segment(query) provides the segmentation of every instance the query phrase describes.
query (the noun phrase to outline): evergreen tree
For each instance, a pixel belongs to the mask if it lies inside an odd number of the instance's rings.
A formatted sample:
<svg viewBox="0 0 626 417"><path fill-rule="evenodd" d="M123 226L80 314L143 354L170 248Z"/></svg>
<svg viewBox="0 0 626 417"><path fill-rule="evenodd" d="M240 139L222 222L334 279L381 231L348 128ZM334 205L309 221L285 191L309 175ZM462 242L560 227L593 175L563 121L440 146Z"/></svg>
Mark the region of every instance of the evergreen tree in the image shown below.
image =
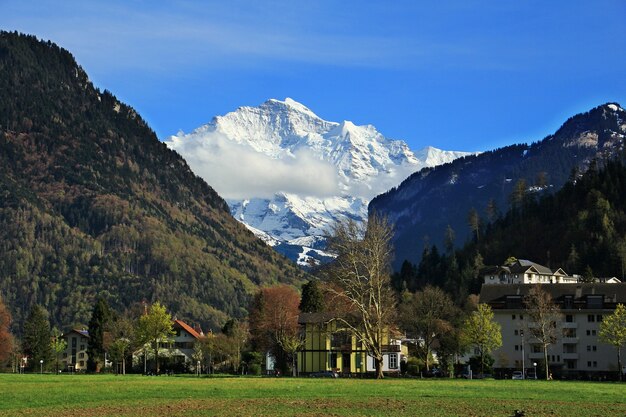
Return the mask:
<svg viewBox="0 0 626 417"><path fill-rule="evenodd" d="M52 360L51 337L51 331L47 313L45 309L38 305L34 305L24 325L23 349L28 358L28 365L29 369L34 370L38 369L41 360L43 360L44 367L49 365Z"/></svg>
<svg viewBox="0 0 626 417"><path fill-rule="evenodd" d="M104 356L105 352L104 341L104 335L108 328L111 318L111 311L109 305L103 298L99 298L93 310L91 319L88 326L89 332L89 338L87 352L88 357L87 366L87 370L90 372L99 372L100 366L104 366Z"/></svg>
<svg viewBox="0 0 626 417"><path fill-rule="evenodd" d="M302 286L302 296L299 308L301 312L306 313L322 312L325 308L324 301L324 296L317 280L310 280Z"/></svg>

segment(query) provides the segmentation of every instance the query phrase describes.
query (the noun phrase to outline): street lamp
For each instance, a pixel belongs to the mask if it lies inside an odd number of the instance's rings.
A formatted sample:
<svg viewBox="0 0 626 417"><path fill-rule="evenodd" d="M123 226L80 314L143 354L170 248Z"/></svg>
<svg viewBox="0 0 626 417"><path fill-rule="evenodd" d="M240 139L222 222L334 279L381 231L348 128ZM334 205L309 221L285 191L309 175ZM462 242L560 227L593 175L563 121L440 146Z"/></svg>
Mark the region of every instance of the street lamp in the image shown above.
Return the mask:
<svg viewBox="0 0 626 417"><path fill-rule="evenodd" d="M43 371L43 362L44 362L42 358L40 361L40 372L42 375Z"/></svg>
<svg viewBox="0 0 626 417"><path fill-rule="evenodd" d="M533 362L534 370L534 378L536 381L537 377L537 373L536 370L537 364L536 362Z"/></svg>
<svg viewBox="0 0 626 417"><path fill-rule="evenodd" d="M524 352L524 331L523 329L519 331L520 336L522 336L522 379L526 379L526 365L525 360L526 360Z"/></svg>

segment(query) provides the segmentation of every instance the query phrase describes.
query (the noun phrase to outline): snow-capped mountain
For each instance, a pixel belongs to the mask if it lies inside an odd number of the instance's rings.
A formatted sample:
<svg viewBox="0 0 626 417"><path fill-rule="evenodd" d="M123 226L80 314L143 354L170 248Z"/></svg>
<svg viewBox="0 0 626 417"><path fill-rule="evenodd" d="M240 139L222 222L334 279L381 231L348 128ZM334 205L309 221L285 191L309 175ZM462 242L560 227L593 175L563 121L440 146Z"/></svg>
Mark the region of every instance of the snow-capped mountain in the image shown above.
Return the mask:
<svg viewBox="0 0 626 417"><path fill-rule="evenodd" d="M324 120L300 103L288 98L283 101L271 99L257 107L240 107L236 111L217 117L187 135L181 132L165 141L168 146L182 154L196 173L201 176L227 199L234 217L245 224L268 243L300 264L309 264L311 257L319 260L331 255L324 253L324 236L336 219L348 217L363 221L367 216L367 206L371 198L399 184L412 173L424 168L449 162L468 153L443 151L430 146L414 153L404 141L386 138L371 125L358 126L349 121L335 122Z"/></svg>

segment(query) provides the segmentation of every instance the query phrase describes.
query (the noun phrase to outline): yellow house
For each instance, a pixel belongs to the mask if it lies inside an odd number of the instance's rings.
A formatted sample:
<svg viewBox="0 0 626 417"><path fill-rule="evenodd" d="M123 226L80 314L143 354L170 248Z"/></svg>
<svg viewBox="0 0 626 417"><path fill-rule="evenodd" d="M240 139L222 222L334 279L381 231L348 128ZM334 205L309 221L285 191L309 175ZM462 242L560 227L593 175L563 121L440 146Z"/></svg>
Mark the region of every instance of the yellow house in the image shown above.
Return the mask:
<svg viewBox="0 0 626 417"><path fill-rule="evenodd" d="M298 372L302 374L309 374L330 371L339 373L346 376L356 374L363 374L370 373L375 371L374 361L362 345L349 330L344 330L339 322L332 316L326 313L302 313L299 317L299 324L303 327L304 345L298 353ZM400 362L406 360L407 347L402 345L401 339L391 337L387 333L384 348L383 371L387 373L400 373Z"/></svg>

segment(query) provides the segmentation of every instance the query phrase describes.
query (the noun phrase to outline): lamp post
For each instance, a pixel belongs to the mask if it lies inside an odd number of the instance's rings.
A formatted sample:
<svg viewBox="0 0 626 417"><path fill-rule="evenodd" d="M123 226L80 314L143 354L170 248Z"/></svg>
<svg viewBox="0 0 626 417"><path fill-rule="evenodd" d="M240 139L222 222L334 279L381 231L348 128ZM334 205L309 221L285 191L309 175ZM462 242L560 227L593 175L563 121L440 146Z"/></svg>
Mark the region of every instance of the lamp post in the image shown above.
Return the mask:
<svg viewBox="0 0 626 417"><path fill-rule="evenodd" d="M522 379L526 379L526 365L525 360L526 360L524 352L524 331L523 329L519 331L520 336L522 336Z"/></svg>
<svg viewBox="0 0 626 417"><path fill-rule="evenodd" d="M44 362L42 358L40 361L40 373L43 374L43 362Z"/></svg>
<svg viewBox="0 0 626 417"><path fill-rule="evenodd" d="M535 362L533 362L534 370L534 377L535 381L537 379L537 375L536 371L537 363Z"/></svg>

